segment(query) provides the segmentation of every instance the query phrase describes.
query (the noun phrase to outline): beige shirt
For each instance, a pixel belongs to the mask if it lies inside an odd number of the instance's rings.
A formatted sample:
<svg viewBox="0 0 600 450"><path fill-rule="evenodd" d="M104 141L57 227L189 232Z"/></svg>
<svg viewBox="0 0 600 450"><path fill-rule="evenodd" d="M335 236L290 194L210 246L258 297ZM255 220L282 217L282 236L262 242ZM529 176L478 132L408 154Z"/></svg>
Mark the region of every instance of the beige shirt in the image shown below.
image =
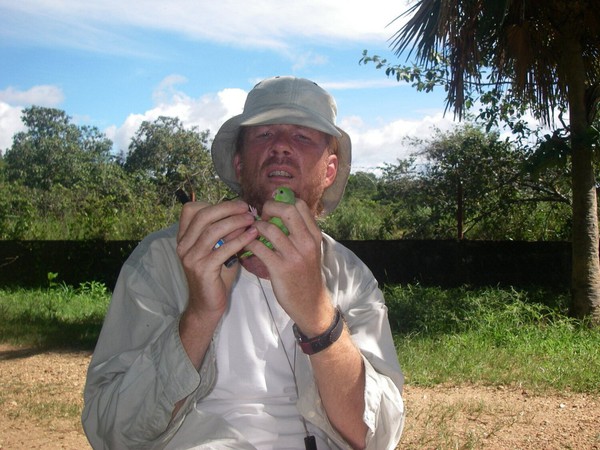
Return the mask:
<svg viewBox="0 0 600 450"><path fill-rule="evenodd" d="M217 414L202 410L202 402L213 390L219 373L214 343L210 348L198 372L190 362L179 338L178 321L186 306L188 295L186 279L176 251L177 224L145 238L124 264L89 368L84 394L85 403L82 420L86 434L94 449L251 449L255 448L231 424ZM323 273L334 304L340 307L354 342L361 351L366 368L364 420L368 427L367 448L375 450L393 449L399 441L404 422L404 409L401 395L403 380L392 338L382 293L369 269L351 251L324 234L323 245ZM295 404L299 412L312 426L318 428L330 449L350 448L329 423L313 379L309 357L299 352L295 368L299 394ZM241 301L246 293L237 282L232 289L231 301ZM171 417L175 403L184 398L188 398L176 417ZM212 342L219 340L220 327ZM304 447L301 440L297 448Z"/></svg>

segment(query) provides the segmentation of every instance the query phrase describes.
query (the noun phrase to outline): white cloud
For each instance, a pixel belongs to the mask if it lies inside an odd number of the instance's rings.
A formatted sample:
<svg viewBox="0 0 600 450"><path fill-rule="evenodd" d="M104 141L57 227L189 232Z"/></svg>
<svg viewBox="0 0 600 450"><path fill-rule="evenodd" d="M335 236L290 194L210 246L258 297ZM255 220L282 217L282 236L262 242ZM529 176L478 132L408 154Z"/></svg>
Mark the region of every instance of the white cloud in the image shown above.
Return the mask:
<svg viewBox="0 0 600 450"><path fill-rule="evenodd" d="M292 70L295 71L301 70L309 66L322 66L328 63L328 59L326 56L317 54L311 51L307 52L302 52L298 54L293 54L288 57L293 61Z"/></svg>
<svg viewBox="0 0 600 450"><path fill-rule="evenodd" d="M61 89L55 86L49 85L32 86L29 90L19 90L13 87L9 87L0 91L0 153L4 153L12 144L13 137L17 132L24 131L25 127L21 120L22 111L24 107L32 105L48 107L55 107L62 103L65 98Z"/></svg>
<svg viewBox="0 0 600 450"><path fill-rule="evenodd" d="M4 102L0 101L0 154L3 154L7 149L11 147L14 134L20 131L24 131L25 128L21 121L21 108L12 106Z"/></svg>
<svg viewBox="0 0 600 450"><path fill-rule="evenodd" d="M380 77L364 80L345 80L329 81L320 83L318 84L327 90L349 90L375 88L396 88L403 85L394 79L381 76Z"/></svg>
<svg viewBox="0 0 600 450"><path fill-rule="evenodd" d="M210 130L212 137L223 122L233 116L242 112L243 106L247 93L241 89L225 89L215 94L207 94L195 99L176 89L175 85L186 80L176 75L170 75L161 82L153 94L155 106L151 109L141 114L130 114L120 127L112 126L105 130L106 135L112 140L116 149L126 151L133 136L143 121L155 121L159 116L178 117L186 127L196 127L201 131Z"/></svg>
<svg viewBox="0 0 600 450"><path fill-rule="evenodd" d="M380 125L376 127L367 127L360 117L343 117L339 124L352 138L353 148L353 171L373 171L377 173L377 168L386 163L396 163L397 159L403 159L415 151L406 140L406 138L426 138L432 135L433 127L443 130L450 130L455 124L452 119L443 116L443 110L417 119L397 119Z"/></svg>
<svg viewBox="0 0 600 450"><path fill-rule="evenodd" d="M133 136L144 120L154 120L159 116L153 117L146 114L130 114L122 125L118 127L114 125L109 127L104 130L105 135L112 140L114 149L119 152L122 151L126 153L132 136Z"/></svg>
<svg viewBox="0 0 600 450"><path fill-rule="evenodd" d="M126 151L133 135L144 120L152 121L162 116L178 117L186 127L196 126L200 130L210 130L212 137L224 121L237 114L241 113L247 93L241 89L226 89L214 94L208 94L194 99L173 87L183 80L176 76L169 76L162 81L152 97L160 100L153 108L141 114L131 114L120 127L111 127L104 132L112 139L117 149ZM373 127L368 125L358 116L341 117L337 124L351 135L353 146L353 169L374 171L385 163L395 163L397 159L408 156L414 149L410 148L404 140L407 137L427 137L431 135L433 126L443 130L450 129L453 124L452 119L443 117L443 111L441 110L418 119L398 119Z"/></svg>
<svg viewBox="0 0 600 450"><path fill-rule="evenodd" d="M209 40L239 47L255 47L285 50L290 42L325 38L331 45L341 42L367 43L386 41L399 27L399 22L386 27L390 21L405 10L409 0L391 3L387 0L370 0L367 6L362 0L333 1L327 0L306 0L298 1L260 0L249 2L245 0L222 0L218 1L178 0L171 1L147 0L128 2L109 0L86 2L75 0L52 1L46 0L0 1L0 33L12 40L38 41L47 45L59 45L122 53L136 46L134 37L135 30L160 30L198 40ZM136 50L141 52L145 50L140 46Z"/></svg>
<svg viewBox="0 0 600 450"><path fill-rule="evenodd" d="M52 85L40 85L38 86L34 86L29 89L24 91L9 87L4 90L0 90L0 102L4 102L11 105L22 106L34 105L48 107L54 107L60 104L64 101L64 95L61 89Z"/></svg>
<svg viewBox="0 0 600 450"><path fill-rule="evenodd" d="M188 81L186 77L176 74L171 74L163 79L153 93L153 98L154 102L159 104L165 102L169 102L171 96L176 95L177 91L176 86L180 84L184 84Z"/></svg>
<svg viewBox="0 0 600 450"><path fill-rule="evenodd" d="M200 130L210 130L212 137L224 121L242 111L247 92L237 88L231 88L193 98L187 94L179 87L187 82L186 78L177 74L171 74L163 79L152 93L154 107L142 113L130 114L121 125L112 125L104 130L107 137L112 140L117 151L127 151L131 139L143 121L153 121L161 116L178 117L186 127L196 127ZM450 128L452 119L444 118L441 110L433 114L426 115L418 119L399 119L369 127L359 116L339 117L339 125L351 135L353 143L353 170L375 170L385 162L394 164L397 159L405 157L412 151L403 140L408 136L428 137L432 133L432 125L442 129ZM49 106L55 106L63 100L62 92L58 88L51 86L38 86L25 91L20 91L10 88L0 92L0 150L4 150L12 145L12 136L17 132L25 129L20 119L22 107L9 104L39 104ZM323 84L326 89L358 89L365 88L364 81L350 81L338 83ZM375 82L381 85L392 84L386 79Z"/></svg>

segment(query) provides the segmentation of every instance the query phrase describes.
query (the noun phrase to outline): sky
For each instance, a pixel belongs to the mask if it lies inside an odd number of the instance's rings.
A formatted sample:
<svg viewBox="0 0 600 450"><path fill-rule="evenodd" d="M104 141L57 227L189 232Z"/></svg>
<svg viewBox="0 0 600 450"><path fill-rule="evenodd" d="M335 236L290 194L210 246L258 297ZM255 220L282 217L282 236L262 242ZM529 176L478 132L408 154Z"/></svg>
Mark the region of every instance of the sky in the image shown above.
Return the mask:
<svg viewBox="0 0 600 450"><path fill-rule="evenodd" d="M452 113L445 114L444 92L420 93L408 84L401 84L373 66L358 64L364 50L382 56L394 63L407 63L393 54L389 40L405 19L394 20L408 8L408 0L172 0L168 1L144 0L0 0L0 152L11 147L13 134L24 129L21 118L23 108L33 105L62 109L78 125L95 126L113 141L115 152L126 151L132 136L144 120L155 121L160 115L178 117L185 126L206 130L213 136L224 121L242 111L246 94L261 79L279 75L290 75L312 79L335 96L338 108L337 124L351 135L353 146L353 170L375 171L385 163L393 163L414 151L405 137L430 137L433 126L445 130L452 127Z"/></svg>

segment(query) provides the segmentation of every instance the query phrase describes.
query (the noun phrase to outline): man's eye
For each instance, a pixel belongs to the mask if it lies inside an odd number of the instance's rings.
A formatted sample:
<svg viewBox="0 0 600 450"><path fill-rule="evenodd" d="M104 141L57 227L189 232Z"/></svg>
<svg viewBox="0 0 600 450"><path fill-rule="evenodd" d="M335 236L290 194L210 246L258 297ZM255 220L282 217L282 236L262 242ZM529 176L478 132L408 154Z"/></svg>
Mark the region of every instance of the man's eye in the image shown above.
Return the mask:
<svg viewBox="0 0 600 450"><path fill-rule="evenodd" d="M266 131L264 132L259 132L254 135L255 140L256 139L260 139L267 138L272 134L270 132Z"/></svg>

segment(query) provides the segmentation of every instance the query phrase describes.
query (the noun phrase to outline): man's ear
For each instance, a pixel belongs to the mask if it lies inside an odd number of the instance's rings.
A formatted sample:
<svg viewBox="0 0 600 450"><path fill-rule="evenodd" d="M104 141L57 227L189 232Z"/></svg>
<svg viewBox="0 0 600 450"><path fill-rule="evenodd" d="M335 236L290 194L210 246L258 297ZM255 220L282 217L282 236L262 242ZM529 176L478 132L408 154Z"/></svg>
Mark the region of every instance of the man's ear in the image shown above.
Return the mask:
<svg viewBox="0 0 600 450"><path fill-rule="evenodd" d="M235 172L237 181L239 182L241 178L241 173L242 165L241 157L239 153L240 152L236 152L233 157L233 165Z"/></svg>
<svg viewBox="0 0 600 450"><path fill-rule="evenodd" d="M337 155L333 154L328 156L328 160L327 165L325 177L325 184L326 188L332 185L335 180L337 174L338 166L338 160Z"/></svg>

